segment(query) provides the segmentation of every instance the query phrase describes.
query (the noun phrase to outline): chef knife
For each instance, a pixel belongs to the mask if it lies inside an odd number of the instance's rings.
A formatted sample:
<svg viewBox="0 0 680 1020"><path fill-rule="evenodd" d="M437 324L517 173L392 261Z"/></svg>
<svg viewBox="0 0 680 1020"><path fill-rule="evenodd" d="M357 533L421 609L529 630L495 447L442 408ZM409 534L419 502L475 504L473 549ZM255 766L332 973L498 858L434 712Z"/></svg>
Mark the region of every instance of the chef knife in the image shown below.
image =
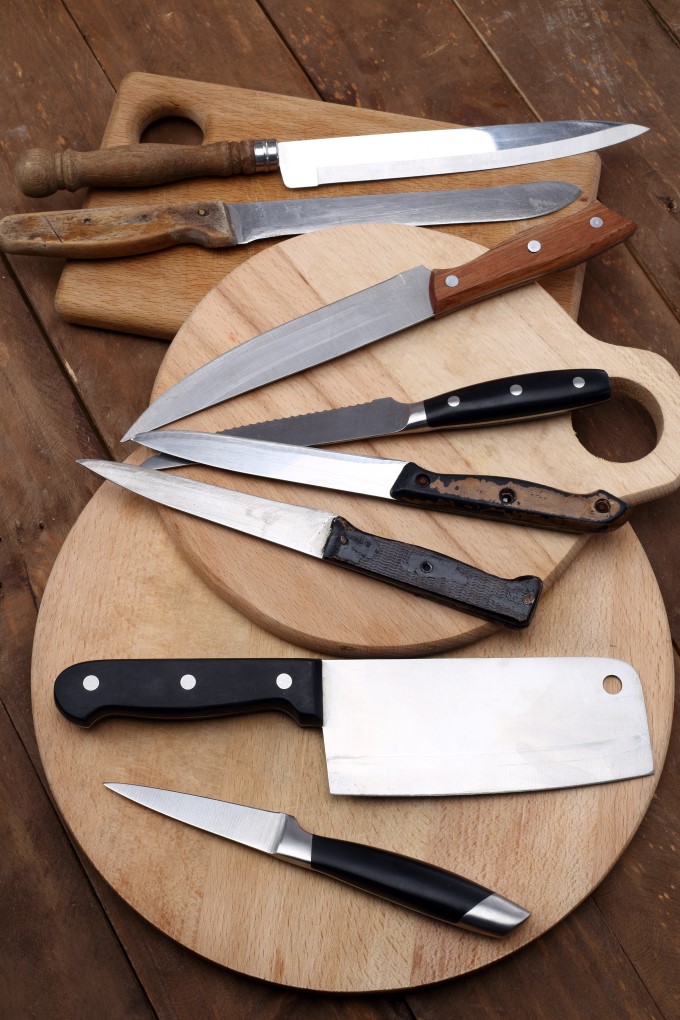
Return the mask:
<svg viewBox="0 0 680 1020"><path fill-rule="evenodd" d="M314 834L302 828L291 815L159 788L108 782L106 787L128 799L176 820L330 877L439 920L482 934L499 937L510 933L531 915L517 904L472 881L431 864L390 851Z"/></svg>
<svg viewBox="0 0 680 1020"><path fill-rule="evenodd" d="M409 225L433 225L520 220L549 214L571 203L581 194L581 188L565 182L543 182L468 190L355 196L315 199L244 203L214 201L179 204L96 207L86 209L14 215L0 220L0 250L13 254L35 254L65 258L97 258L134 255L184 244L196 244L210 249L241 245L265 238L302 234L334 225L366 223L397 223Z"/></svg>
<svg viewBox="0 0 680 1020"><path fill-rule="evenodd" d="M56 679L54 693L57 706L70 721L86 726L110 716L132 716L149 719L195 720L274 710L288 714L301 726L322 727L330 793L342 795L401 796L469 795L529 791L581 786L652 774L653 766L642 686L634 667L618 659L592 657L329 660L295 659L189 659L95 660L69 666ZM225 747L229 740L229 725L225 722Z"/></svg>
<svg viewBox="0 0 680 1020"><path fill-rule="evenodd" d="M321 363L412 326L531 281L544 274L563 269L602 252L634 233L636 224L594 202L579 211L554 222L522 232L460 267L433 271L418 265L396 276L285 323L244 342L207 363L171 387L148 408L124 435L124 441L194 412Z"/></svg>
<svg viewBox="0 0 680 1020"><path fill-rule="evenodd" d="M164 505L361 573L476 616L512 627L526 627L532 618L542 586L540 578L533 576L503 579L434 551L362 532L340 516L310 508L281 503L235 491L116 462L84 460L79 462L104 478Z"/></svg>
<svg viewBox="0 0 680 1020"><path fill-rule="evenodd" d="M633 510L628 504L603 490L585 494L574 494L537 483L507 477L444 474L424 468L415 463L296 446L274 442L208 433L169 430L141 433L135 438L137 442L150 448L192 462L246 474L377 497L420 508L450 512L499 521L572 532L602 532L622 525Z"/></svg>
<svg viewBox="0 0 680 1020"><path fill-rule="evenodd" d="M649 129L640 125L602 121L563 121L446 129L278 142L272 139L215 142L203 145L134 144L84 152L66 150L53 154L41 149L29 150L17 161L16 179L23 193L37 198L49 195L60 189L74 191L83 186L118 187L157 185L188 178L280 171L284 184L290 188L314 187L325 184L424 176L491 169L544 161L591 151L628 140Z"/></svg>

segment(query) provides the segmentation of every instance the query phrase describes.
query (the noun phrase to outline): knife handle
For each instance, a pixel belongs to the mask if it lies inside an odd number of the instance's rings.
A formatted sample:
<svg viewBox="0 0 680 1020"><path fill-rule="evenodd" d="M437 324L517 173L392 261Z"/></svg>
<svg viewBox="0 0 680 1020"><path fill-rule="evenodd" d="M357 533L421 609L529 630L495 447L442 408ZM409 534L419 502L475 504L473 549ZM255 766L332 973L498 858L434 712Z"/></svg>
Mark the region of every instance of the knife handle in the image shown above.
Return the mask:
<svg viewBox="0 0 680 1020"><path fill-rule="evenodd" d="M611 386L607 371L592 369L567 369L532 373L492 380L452 390L423 402L427 427L439 429L495 424L552 415L605 401L611 397ZM422 423L417 423L414 428L422 427Z"/></svg>
<svg viewBox="0 0 680 1020"><path fill-rule="evenodd" d="M479 518L575 533L604 532L621 526L631 514L632 506L603 490L587 494L576 494L532 482L504 477L437 474L411 462L405 465L389 494L398 502L421 508L462 514Z"/></svg>
<svg viewBox="0 0 680 1020"><path fill-rule="evenodd" d="M434 315L441 316L491 296L514 289L547 274L565 269L598 255L631 236L637 227L634 222L593 201L580 211L543 225L532 227L512 237L467 263L453 269L433 270L430 281L430 297Z"/></svg>
<svg viewBox="0 0 680 1020"><path fill-rule="evenodd" d="M467 613L513 628L527 627L535 611L543 582L537 576L524 576L513 579L504 579L437 552L360 531L344 519L337 517L332 522L329 537L323 552L324 559Z"/></svg>
<svg viewBox="0 0 680 1020"><path fill-rule="evenodd" d="M44 213L33 213L8 216L0 221L0 250L12 254L37 255L82 259L128 256L160 250L180 244L196 244L208 248L228 247L238 244L224 202L213 201L170 205L126 206L106 207Z"/></svg>
<svg viewBox="0 0 680 1020"><path fill-rule="evenodd" d="M55 706L72 722L87 727L108 716L126 716L166 720L186 720L219 717L273 710L283 711L303 726L321 726L323 722L322 679L322 660L304 659L165 659L117 660L82 661L67 667L57 677L54 687Z"/></svg>
<svg viewBox="0 0 680 1020"><path fill-rule="evenodd" d="M62 189L73 191L86 186L121 188L158 185L189 178L212 176L224 177L278 169L278 155L275 142L271 140L218 141L204 145L136 144L112 147L86 152L67 149L54 154L42 149L30 149L20 157L16 167L16 179L22 193L34 197L44 197Z"/></svg>

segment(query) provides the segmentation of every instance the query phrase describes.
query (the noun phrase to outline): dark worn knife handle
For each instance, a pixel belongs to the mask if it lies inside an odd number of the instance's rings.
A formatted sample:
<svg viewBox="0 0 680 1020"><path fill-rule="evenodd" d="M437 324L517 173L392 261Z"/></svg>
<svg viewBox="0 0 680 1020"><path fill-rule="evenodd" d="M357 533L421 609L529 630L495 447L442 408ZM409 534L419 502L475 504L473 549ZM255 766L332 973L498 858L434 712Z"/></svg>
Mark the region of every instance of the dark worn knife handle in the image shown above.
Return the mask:
<svg viewBox="0 0 680 1020"><path fill-rule="evenodd" d="M602 253L632 235L636 228L634 222L594 201L580 211L551 222L533 227L510 238L469 262L453 269L434 270L431 277L430 295L434 316L440 316L493 295L511 290L547 274L566 269Z"/></svg>
<svg viewBox="0 0 680 1020"><path fill-rule="evenodd" d="M130 716L151 719L202 719L271 710L285 711L300 725L321 726L323 722L322 689L322 663L318 659L164 659L83 661L69 666L58 675L54 687L55 702L59 710L72 722L86 727L108 716Z"/></svg>
<svg viewBox="0 0 680 1020"><path fill-rule="evenodd" d="M525 576L512 579L504 579L437 552L360 531L338 516L333 522L322 558L343 566L470 614L513 628L527 627L532 617L542 588L542 581L537 576Z"/></svg>
<svg viewBox="0 0 680 1020"><path fill-rule="evenodd" d="M610 379L606 371L597 369L566 369L531 373L492 380L452 390L423 402L427 426L434 429L453 428L502 423L553 415L604 401L611 397Z"/></svg>
<svg viewBox="0 0 680 1020"><path fill-rule="evenodd" d="M422 468L414 463L407 463L389 493L396 501L421 508L457 513L474 517L568 532L602 532L621 526L631 514L632 506L603 490L587 494L576 494L532 482L504 477L439 474Z"/></svg>

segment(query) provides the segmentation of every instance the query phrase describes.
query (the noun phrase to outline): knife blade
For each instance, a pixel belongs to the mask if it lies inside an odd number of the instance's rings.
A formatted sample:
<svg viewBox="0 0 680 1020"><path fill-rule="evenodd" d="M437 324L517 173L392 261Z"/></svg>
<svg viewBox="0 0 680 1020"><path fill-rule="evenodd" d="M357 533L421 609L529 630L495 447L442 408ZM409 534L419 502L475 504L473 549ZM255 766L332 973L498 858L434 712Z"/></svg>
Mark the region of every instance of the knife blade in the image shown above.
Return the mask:
<svg viewBox="0 0 680 1020"><path fill-rule="evenodd" d="M145 410L124 436L123 441L217 403L321 363L412 326L537 279L541 275L563 269L598 254L634 233L635 224L594 201L578 212L554 222L524 231L458 268L431 271L422 265L253 337L217 357L172 386Z"/></svg>
<svg viewBox="0 0 680 1020"><path fill-rule="evenodd" d="M196 146L153 144L118 146L83 153L67 149L56 154L40 149L27 150L17 162L16 177L23 194L41 198L61 189L72 191L84 186L119 187L157 185L192 177L228 176L280 170L283 182L289 188L313 187L324 184L424 176L482 170L539 162L595 150L628 140L648 130L640 125L602 121L565 120L561 121L419 131L278 142L273 139L225 141Z"/></svg>
<svg viewBox="0 0 680 1020"><path fill-rule="evenodd" d="M397 223L418 226L518 220L546 215L565 207L581 195L581 188L565 182L543 182L468 190L358 196L230 204L220 201L197 202L169 205L114 206L8 216L0 221L0 250L13 254L35 254L65 258L98 258L136 255L182 244L196 244L210 249L242 245L266 238L302 234L334 225L368 223Z"/></svg>
<svg viewBox="0 0 680 1020"><path fill-rule="evenodd" d="M104 784L110 790L156 812L204 831L258 850L284 861L315 871L439 920L482 934L499 937L510 933L531 915L529 911L500 895L461 876L431 864L390 851L314 834L302 828L292 815L158 788L109 782Z"/></svg>
<svg viewBox="0 0 680 1020"><path fill-rule="evenodd" d="M532 617L542 588L541 578L533 576L503 579L445 555L409 544L362 532L340 516L310 508L291 505L129 465L106 461L80 460L80 464L123 487L164 505L386 582L461 611L511 627L527 627Z"/></svg>
<svg viewBox="0 0 680 1020"><path fill-rule="evenodd" d="M54 694L58 708L70 721L86 726L112 715L187 721L263 711L282 711L304 727L321 727L331 794L358 796L416 796L469 795L531 791L582 786L652 774L653 765L642 685L634 667L618 659L593 657L481 658L326 660L298 659L229 659L99 660L71 665L56 678Z"/></svg>
<svg viewBox="0 0 680 1020"><path fill-rule="evenodd" d="M577 533L606 531L623 525L632 511L632 506L603 490L585 494L574 494L537 483L507 477L441 474L414 463L217 434L169 430L138 434L135 441L150 448L186 461L252 475L387 499L413 507L462 514L479 518Z"/></svg>

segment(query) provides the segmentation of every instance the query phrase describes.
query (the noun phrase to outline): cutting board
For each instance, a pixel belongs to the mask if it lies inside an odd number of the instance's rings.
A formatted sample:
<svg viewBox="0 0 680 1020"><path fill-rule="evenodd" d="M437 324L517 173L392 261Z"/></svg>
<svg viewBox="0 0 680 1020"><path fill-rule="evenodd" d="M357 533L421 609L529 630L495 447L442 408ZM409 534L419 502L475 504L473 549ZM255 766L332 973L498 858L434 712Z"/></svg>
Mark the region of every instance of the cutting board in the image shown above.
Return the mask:
<svg viewBox="0 0 680 1020"><path fill-rule="evenodd" d="M343 992L362 992L411 987L460 975L497 960L545 932L590 893L616 861L637 828L652 797L668 744L673 700L672 649L664 608L653 573L630 527L589 544L547 597L531 632L497 634L464 651L473 656L604 655L629 660L642 676L657 774L612 784L561 791L481 797L393 799L332 797L328 792L321 733L301 730L280 713L191 723L153 723L136 720L108 720L87 732L67 722L55 708L51 691L56 674L72 662L101 657L297 657L311 654L258 628L219 598L195 576L174 547L153 506L106 482L86 507L62 548L42 600L35 637L32 679L33 718L42 760L54 798L73 836L108 882L150 922L193 951L245 974L296 987ZM332 881L166 819L117 797L101 786L105 780L155 785L293 813L304 827L319 833L369 843L421 858L465 875L528 907L533 915L513 936L503 940L488 939L426 918Z"/></svg>
<svg viewBox="0 0 680 1020"><path fill-rule="evenodd" d="M534 284L405 331L335 360L241 396L183 420L181 427L214 431L244 423L390 396L411 402L494 377L551 369L603 368L652 412L660 438L654 451L634 463L613 463L597 458L580 445L568 415L508 426L387 437L341 445L343 450L414 462L433 471L482 474L524 479L583 494L602 489L635 502L671 491L680 480L680 378L664 359L653 353L604 344L587 335L542 288ZM491 633L491 624L385 584L176 511L163 510L163 516L182 552L199 574L241 612L261 626L296 643L337 655L429 654ZM156 379L153 398L206 362L260 332L420 264L438 268L458 266L484 250L472 241L431 230L391 225L366 225L338 228L294 238L258 254L221 281L195 308L171 345ZM506 578L536 573L549 587L585 541L582 537L402 507L388 501L204 469L185 470L190 476L288 503L314 507L343 516L364 531L436 550Z"/></svg>
<svg viewBox="0 0 680 1020"><path fill-rule="evenodd" d="M102 141L104 147L138 142L145 128L157 119L169 116L189 118L202 128L205 143L228 139L255 138L298 139L451 127L450 124L274 94L136 72L123 79ZM56 295L56 310L70 322L171 339L193 307L220 279L254 253L273 245L273 240L228 250L212 251L187 246L140 257L67 264ZM360 194L483 187L543 180L564 180L581 186L585 198L595 198L601 162L595 152L549 162L484 172L390 181L366 182L296 190L286 189L278 173L217 179L194 179L158 188L92 191L84 204L90 206L222 200L238 202ZM582 268L556 275L547 284L549 290L575 318L581 293ZM447 228L490 247L526 226L524 222ZM553 215L566 215L573 207Z"/></svg>

